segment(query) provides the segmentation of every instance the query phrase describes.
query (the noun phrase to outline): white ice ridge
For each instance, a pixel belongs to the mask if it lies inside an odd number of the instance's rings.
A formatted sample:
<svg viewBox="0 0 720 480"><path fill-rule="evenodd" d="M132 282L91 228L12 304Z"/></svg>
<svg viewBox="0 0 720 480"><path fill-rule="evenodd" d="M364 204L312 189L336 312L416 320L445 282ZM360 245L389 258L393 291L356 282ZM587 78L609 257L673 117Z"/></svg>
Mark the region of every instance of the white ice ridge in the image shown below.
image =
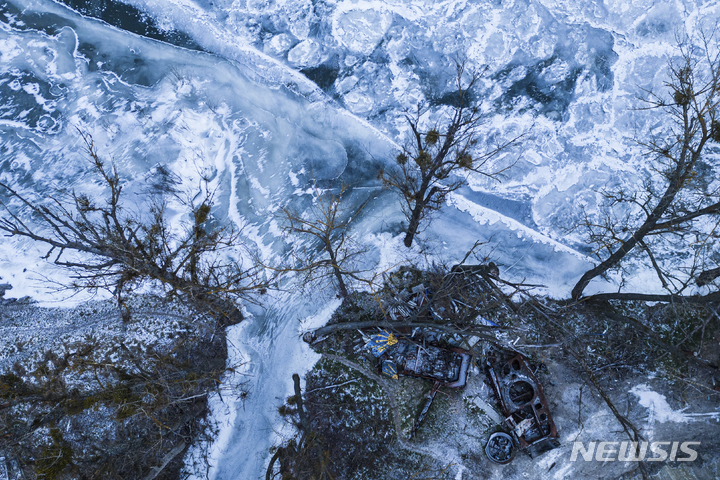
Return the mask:
<svg viewBox="0 0 720 480"><path fill-rule="evenodd" d="M447 203L453 206L459 210L469 213L475 221L481 224L494 224L501 221L508 229L519 232L518 234L530 239L534 242L545 244L554 247L554 251L567 253L571 254L579 259L590 261L587 256L541 233L526 226L514 219L508 217L494 210L479 205L456 193L451 193L448 197Z"/></svg>
<svg viewBox="0 0 720 480"><path fill-rule="evenodd" d="M677 410L672 409L667 400L665 395L655 392L646 384L639 384L632 388L629 392L635 395L638 399L639 404L648 410L648 424L669 422L686 423L693 421L707 419L716 419L720 420L720 411L700 413L685 413L687 407Z"/></svg>

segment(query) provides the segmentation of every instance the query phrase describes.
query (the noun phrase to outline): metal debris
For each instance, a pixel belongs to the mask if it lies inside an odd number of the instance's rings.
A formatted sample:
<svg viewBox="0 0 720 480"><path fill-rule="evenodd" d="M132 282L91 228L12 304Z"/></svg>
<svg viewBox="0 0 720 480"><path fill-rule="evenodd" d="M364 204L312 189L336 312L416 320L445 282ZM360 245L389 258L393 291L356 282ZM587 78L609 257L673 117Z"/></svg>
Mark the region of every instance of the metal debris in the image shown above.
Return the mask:
<svg viewBox="0 0 720 480"><path fill-rule="evenodd" d="M507 464L514 458L516 450L515 451L513 438L509 435L503 432L496 432L490 436L485 448L486 455L494 462L500 464Z"/></svg>
<svg viewBox="0 0 720 480"><path fill-rule="evenodd" d="M385 329L378 334L374 335L367 345L375 357L380 357L377 366L378 372L394 379L402 375L428 379L434 382L423 408L415 423L410 435L411 439L415 434L430 408L437 392L441 387L460 388L465 386L471 359L471 355L466 350L456 347L441 347L425 343L426 338L422 338L422 343L402 337L396 338Z"/></svg>
<svg viewBox="0 0 720 480"><path fill-rule="evenodd" d="M552 419L542 386L529 367L526 357L519 353L493 346L486 357L485 369L505 418L505 422L519 448L528 452L532 458L559 446L557 429ZM489 455L490 459L494 461L493 457Z"/></svg>
<svg viewBox="0 0 720 480"><path fill-rule="evenodd" d="M440 387L440 382L436 381L434 384L427 397L426 402L417 419L410 434L410 438L414 437L414 436L429 410Z"/></svg>
<svg viewBox="0 0 720 480"><path fill-rule="evenodd" d="M397 374L422 378L439 382L441 386L452 388L459 388L465 385L471 357L466 350L455 347L444 348L432 345L424 345L401 338L394 347L386 352L384 358L393 361L397 367Z"/></svg>

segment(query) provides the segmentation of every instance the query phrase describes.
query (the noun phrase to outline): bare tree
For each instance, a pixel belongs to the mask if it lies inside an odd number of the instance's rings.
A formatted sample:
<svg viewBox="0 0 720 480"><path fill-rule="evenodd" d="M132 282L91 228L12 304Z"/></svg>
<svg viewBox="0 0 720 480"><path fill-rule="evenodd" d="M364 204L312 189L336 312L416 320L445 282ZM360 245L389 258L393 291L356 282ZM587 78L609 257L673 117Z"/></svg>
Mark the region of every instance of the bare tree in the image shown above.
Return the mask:
<svg viewBox="0 0 720 480"><path fill-rule="evenodd" d="M303 396L300 386L300 377L296 373L292 375L295 395L287 398L287 405L282 406L278 411L285 417L290 417L298 430L297 436L289 441L283 446L278 447L270 461L266 471L266 480L272 480L279 474L282 479L297 479L332 480L337 477L332 473L333 467L326 444L326 440L312 429L312 420L305 409ZM275 464L279 463L279 471L275 472ZM298 420L294 419L296 413Z"/></svg>
<svg viewBox="0 0 720 480"><path fill-rule="evenodd" d="M352 209L343 205L343 196L348 193L348 187L343 185L337 196L330 191L322 192L314 185L314 204L310 212L305 215L288 207L281 208L285 232L308 236L314 239L316 243L311 249L304 248L291 251L290 263L282 266L281 271L303 273L307 282L330 276L335 281L340 295L344 298L348 296L347 279L365 283L372 282L361 275L367 271L358 266L360 258L368 250L352 240L348 233L351 225L363 208Z"/></svg>
<svg viewBox="0 0 720 480"><path fill-rule="evenodd" d="M698 286L708 283L720 273L718 269L703 270L716 259L714 245L719 233L720 188L714 180L710 158L705 152L710 142L720 142L720 118L717 111L720 98L720 52L714 42L715 35L703 36L703 49L680 43L680 60L669 64L669 81L665 84L669 91L669 98L649 90L644 109L657 110L670 120L670 126L661 134L639 142L655 160L644 182L643 191L602 192L605 199L598 221L585 215L584 226L588 229L590 241L598 245L595 254L601 262L583 275L572 290L572 298L579 299L590 281L611 269L621 267L621 261L631 254L644 256L655 271L660 282L671 295L681 294L696 279ZM663 254L662 245L672 245L672 254Z"/></svg>
<svg viewBox="0 0 720 480"><path fill-rule="evenodd" d="M108 289L115 295L120 306L124 305L123 296L125 291L145 281L158 282L171 294L179 294L219 314L226 320L239 315L234 302L239 298L248 298L251 294L265 292L271 281L264 277L260 266L255 263L246 268L241 262L226 259L223 253L239 246L239 232L229 226L214 228L212 216L213 197L210 191L200 192L200 204L189 202L184 203L191 220L177 229L169 225L166 213L167 195L147 194L141 207L146 213L130 213L122 195L123 186L115 166L108 166L100 157L91 137L81 132L90 158L91 167L107 191L107 197L99 201L84 193L56 193L47 199L31 198L0 182L0 186L8 196L0 202L7 215L0 220L0 229L9 236L24 237L48 245L47 260L55 251L54 264L74 270L72 289Z"/></svg>
<svg viewBox="0 0 720 480"><path fill-rule="evenodd" d="M405 116L413 134L412 138L397 157L397 165L392 168L380 171L379 176L385 187L395 189L400 194L403 212L408 222L404 245L410 247L422 221L428 213L440 209L449 194L466 184L468 173L475 172L496 180L512 165L493 171L487 171L488 161L519 141L525 134L524 132L508 141L498 143L487 152L474 156L478 133L485 120L479 107L471 104L471 93L482 76L482 72L468 72L464 62L456 61L457 101L448 124L443 127L437 125L426 131L421 127L421 117L428 111L419 105L416 114Z"/></svg>

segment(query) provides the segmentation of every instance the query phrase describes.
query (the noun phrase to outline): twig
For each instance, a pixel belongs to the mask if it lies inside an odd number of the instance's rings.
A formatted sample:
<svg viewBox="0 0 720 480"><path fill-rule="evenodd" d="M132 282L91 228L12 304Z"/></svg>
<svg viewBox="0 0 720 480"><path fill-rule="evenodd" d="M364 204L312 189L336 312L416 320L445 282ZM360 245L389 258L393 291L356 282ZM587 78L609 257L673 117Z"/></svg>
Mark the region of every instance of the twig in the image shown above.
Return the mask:
<svg viewBox="0 0 720 480"><path fill-rule="evenodd" d="M340 387L351 383L357 382L357 379L354 379L338 384L315 388L310 390L306 390L305 394L307 395L308 394L316 391L323 390Z"/></svg>

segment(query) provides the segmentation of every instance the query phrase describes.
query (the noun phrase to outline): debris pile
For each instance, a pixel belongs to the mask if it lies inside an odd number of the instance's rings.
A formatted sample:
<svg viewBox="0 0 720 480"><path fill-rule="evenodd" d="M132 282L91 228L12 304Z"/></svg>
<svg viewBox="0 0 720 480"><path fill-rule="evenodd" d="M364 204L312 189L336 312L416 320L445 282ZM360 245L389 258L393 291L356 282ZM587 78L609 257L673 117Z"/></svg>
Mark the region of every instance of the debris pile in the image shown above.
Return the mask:
<svg viewBox="0 0 720 480"><path fill-rule="evenodd" d="M466 350L457 347L443 348L437 346L414 341L412 337L397 340L394 334L382 329L381 332L372 336L368 345L373 354L380 359L378 366L378 373L382 373L395 378L398 374L428 379L437 382L442 386L453 388L459 388L465 385L467 371L471 357Z"/></svg>
<svg viewBox="0 0 720 480"><path fill-rule="evenodd" d="M557 431L544 396L543 387L532 372L524 355L512 349L503 349L495 343L483 342L484 355L480 355L477 347L471 351L452 345L452 337L448 343L448 335L441 335L433 326L408 328L402 324L423 319L448 322L443 313L458 313L463 306L472 312L472 307L458 297L446 296L443 306L435 305L432 290L420 283L411 288L403 288L384 303L385 311L392 321L389 325L394 331L384 327L367 339L365 346L377 359L376 368L378 373L397 380L400 375L422 378L433 381L433 386L411 432L413 437L429 410L440 387L461 388L465 386L473 352L478 357L477 364L485 369L486 382L491 385L504 419L502 427L507 429L508 433L496 432L487 443L486 453L493 462L504 464L512 460L516 447L534 457L559 445ZM492 274L487 266L476 266L461 268L456 266L451 272L451 281L469 281L484 291L493 289L486 276ZM477 314L475 321L487 326L489 321Z"/></svg>

